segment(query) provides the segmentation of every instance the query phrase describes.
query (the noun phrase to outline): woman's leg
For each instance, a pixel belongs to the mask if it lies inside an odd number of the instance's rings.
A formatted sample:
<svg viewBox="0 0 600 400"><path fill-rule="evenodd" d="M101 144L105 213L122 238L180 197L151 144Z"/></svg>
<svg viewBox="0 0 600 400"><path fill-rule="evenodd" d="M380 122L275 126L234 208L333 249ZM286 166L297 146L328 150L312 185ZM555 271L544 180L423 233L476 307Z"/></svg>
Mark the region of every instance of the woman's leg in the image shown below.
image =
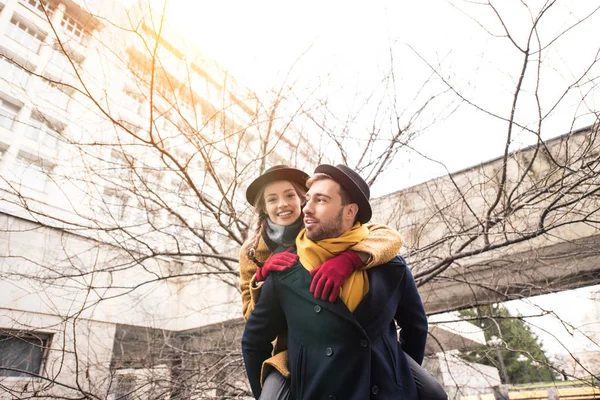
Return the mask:
<svg viewBox="0 0 600 400"><path fill-rule="evenodd" d="M263 385L262 391L259 400L291 400L290 389L290 379L286 378L277 371L278 370L273 369L268 374Z"/></svg>
<svg viewBox="0 0 600 400"><path fill-rule="evenodd" d="M405 352L405 356L408 362L415 381L419 400L445 400L449 398L443 387L430 373L415 361L407 354Z"/></svg>

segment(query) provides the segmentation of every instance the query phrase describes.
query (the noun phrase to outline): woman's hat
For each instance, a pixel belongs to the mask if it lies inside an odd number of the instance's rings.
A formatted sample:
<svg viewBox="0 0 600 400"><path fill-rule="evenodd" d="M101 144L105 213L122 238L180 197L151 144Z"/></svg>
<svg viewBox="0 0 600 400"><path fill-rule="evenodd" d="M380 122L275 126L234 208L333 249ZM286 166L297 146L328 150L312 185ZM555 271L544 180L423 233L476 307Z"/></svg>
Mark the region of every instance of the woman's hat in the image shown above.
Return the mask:
<svg viewBox="0 0 600 400"><path fill-rule="evenodd" d="M368 185L358 173L346 166L341 164L336 166L321 164L315 169L314 173L323 173L328 175L344 189L353 202L357 204L359 208L357 215L357 220L362 223L368 222L372 216L372 210L369 202L370 196L370 190Z"/></svg>
<svg viewBox="0 0 600 400"><path fill-rule="evenodd" d="M272 182L279 181L289 181L297 183L302 187L305 187L308 176L306 173L300 170L283 165L277 165L268 169L248 186L246 193L246 199L251 205L255 204L257 195L263 186Z"/></svg>

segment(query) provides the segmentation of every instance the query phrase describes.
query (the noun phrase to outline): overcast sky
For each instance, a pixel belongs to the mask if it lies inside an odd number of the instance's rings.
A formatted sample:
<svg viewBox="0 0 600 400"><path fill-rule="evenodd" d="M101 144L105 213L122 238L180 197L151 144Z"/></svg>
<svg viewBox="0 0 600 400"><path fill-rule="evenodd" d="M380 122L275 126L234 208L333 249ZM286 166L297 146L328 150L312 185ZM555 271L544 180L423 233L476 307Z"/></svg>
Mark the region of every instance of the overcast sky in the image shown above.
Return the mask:
<svg viewBox="0 0 600 400"><path fill-rule="evenodd" d="M512 301L505 304L513 315L519 314L523 316L536 315L549 312L545 317L526 318L532 329L542 340L545 349L551 354L559 354L566 355L570 352L579 352L589 350L598 351L600 346L600 303L593 299L600 300L600 286L592 286L575 290L540 296L531 299ZM595 336L589 334L595 331Z"/></svg>
<svg viewBox="0 0 600 400"><path fill-rule="evenodd" d="M420 2L375 0L370 2L333 0L329 1L223 0L218 2L169 0L170 18L210 56L215 58L239 78L258 91L279 86L293 64L291 76L298 89L315 87L325 80L333 99L332 104L343 113L354 93L369 93L393 63L395 73L398 109L408 116L426 95L447 89L439 80L422 91L420 100L414 98L431 74L426 62L439 67L443 77L470 100L491 112L507 117L511 109L513 92L521 70L523 56L504 35L503 27L491 9L474 1L424 0ZM451 172L497 157L502 153L508 124L457 100L456 96L446 96L417 120L416 127L427 127L426 132L413 144L419 152L408 151L403 153L373 188L374 196L416 184L445 173L443 166L425 160L419 153L445 164ZM551 7L538 27L541 46L552 45L542 53L540 96L543 108L546 112L590 63L598 50L597 41L588 40L600 34L600 15L595 15L575 28L567 29L600 5L598 1L562 1ZM589 87L584 85L565 98L546 120L543 131L546 138L565 133L570 129L575 113L582 116L574 121L574 127L587 126L594 120L585 110L595 106L596 96L587 96L584 103L580 100ZM518 0L498 2L498 10L518 46L526 47L531 19L530 13ZM537 116L532 95L535 81L527 78L523 84L524 94L518 105L517 121L534 128ZM516 131L513 149L535 140L533 135ZM534 15L545 2L527 1ZM568 34L552 43L558 33L566 30Z"/></svg>

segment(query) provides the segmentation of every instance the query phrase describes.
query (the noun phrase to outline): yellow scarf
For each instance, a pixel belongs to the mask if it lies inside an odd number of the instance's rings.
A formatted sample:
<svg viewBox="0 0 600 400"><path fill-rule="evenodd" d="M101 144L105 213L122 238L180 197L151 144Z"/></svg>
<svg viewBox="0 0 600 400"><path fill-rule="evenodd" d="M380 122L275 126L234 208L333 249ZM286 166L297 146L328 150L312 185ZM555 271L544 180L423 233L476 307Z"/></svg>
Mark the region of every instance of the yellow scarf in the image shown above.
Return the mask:
<svg viewBox="0 0 600 400"><path fill-rule="evenodd" d="M297 254L303 266L309 271L317 267L326 261L334 257L341 252L353 246L364 239L369 235L369 230L358 222L353 227L345 232L339 237L326 239L316 242L312 241L305 236L306 230L302 229L296 239ZM339 296L352 313L369 290L368 276L365 270L359 270L352 273L342 286Z"/></svg>

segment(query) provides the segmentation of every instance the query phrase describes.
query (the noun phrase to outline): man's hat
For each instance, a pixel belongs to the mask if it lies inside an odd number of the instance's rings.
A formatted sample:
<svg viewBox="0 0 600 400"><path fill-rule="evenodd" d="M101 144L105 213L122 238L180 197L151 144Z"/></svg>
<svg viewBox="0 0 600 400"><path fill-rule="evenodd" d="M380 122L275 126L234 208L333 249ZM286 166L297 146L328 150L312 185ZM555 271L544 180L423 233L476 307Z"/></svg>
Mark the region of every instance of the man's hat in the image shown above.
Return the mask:
<svg viewBox="0 0 600 400"><path fill-rule="evenodd" d="M359 209L357 216L357 220L362 223L368 222L372 216L372 210L369 202L370 196L370 190L368 185L360 175L345 165L341 165L334 166L325 164L321 164L315 169L314 173L323 173L332 177L346 192L352 200L352 201L358 205Z"/></svg>
<svg viewBox="0 0 600 400"><path fill-rule="evenodd" d="M276 181L289 181L297 183L302 187L306 187L306 180L308 179L308 175L304 172L300 170L283 165L277 165L268 169L248 186L246 193L246 199L251 205L255 204L258 193L263 186Z"/></svg>

